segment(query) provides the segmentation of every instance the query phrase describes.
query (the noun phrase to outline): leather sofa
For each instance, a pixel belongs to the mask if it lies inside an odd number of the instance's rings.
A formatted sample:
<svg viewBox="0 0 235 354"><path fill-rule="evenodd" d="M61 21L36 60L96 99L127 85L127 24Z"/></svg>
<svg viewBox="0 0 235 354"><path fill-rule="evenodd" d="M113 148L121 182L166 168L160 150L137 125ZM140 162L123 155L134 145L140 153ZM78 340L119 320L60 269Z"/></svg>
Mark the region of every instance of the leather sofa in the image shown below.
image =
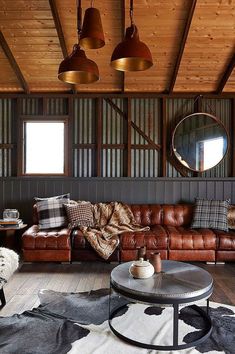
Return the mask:
<svg viewBox="0 0 235 354"><path fill-rule="evenodd" d="M169 205L151 204L143 204L139 205L130 205L136 220L141 225L150 227L150 231L140 232L126 232L120 235L120 242L119 247L111 256L107 261L129 261L137 258L138 248L146 246L147 258L153 252L160 252L162 259L167 259L183 261L235 261L235 232L233 231L227 233L222 231L209 229L191 229L190 226L193 214L193 205L185 204ZM24 261L87 261L102 260L100 256L95 252L85 238L80 230L70 230L66 228L62 229L41 231L38 229L37 220L34 213L35 224L26 231L22 236L22 244Z"/></svg>

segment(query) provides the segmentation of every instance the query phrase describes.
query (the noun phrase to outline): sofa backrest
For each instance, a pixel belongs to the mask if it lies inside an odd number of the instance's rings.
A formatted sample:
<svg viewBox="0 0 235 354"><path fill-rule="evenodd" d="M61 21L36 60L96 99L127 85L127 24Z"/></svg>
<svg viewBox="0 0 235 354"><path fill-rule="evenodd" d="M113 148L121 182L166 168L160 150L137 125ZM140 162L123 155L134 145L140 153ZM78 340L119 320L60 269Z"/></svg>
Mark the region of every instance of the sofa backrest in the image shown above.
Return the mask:
<svg viewBox="0 0 235 354"><path fill-rule="evenodd" d="M130 207L134 215L135 219L137 223L143 225L143 226L160 225L162 221L162 208L160 204L133 204L135 205L130 205Z"/></svg>
<svg viewBox="0 0 235 354"><path fill-rule="evenodd" d="M163 225L172 226L189 226L191 223L193 216L193 214L194 206L189 204L178 204L172 205L162 205L163 215L162 223Z"/></svg>

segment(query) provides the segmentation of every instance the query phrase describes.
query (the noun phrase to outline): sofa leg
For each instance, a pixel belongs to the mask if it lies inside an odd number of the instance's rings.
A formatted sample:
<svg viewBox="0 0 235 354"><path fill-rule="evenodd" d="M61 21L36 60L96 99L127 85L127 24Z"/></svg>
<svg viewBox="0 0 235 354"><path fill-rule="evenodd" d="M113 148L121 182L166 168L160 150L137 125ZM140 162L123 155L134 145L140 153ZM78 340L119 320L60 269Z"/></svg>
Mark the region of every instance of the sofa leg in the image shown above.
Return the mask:
<svg viewBox="0 0 235 354"><path fill-rule="evenodd" d="M6 302L5 296L3 288L1 288L0 291L0 296L1 304L0 308L3 308L5 306Z"/></svg>
<svg viewBox="0 0 235 354"><path fill-rule="evenodd" d="M216 265L216 262L214 261L210 261L205 263L208 265Z"/></svg>
<svg viewBox="0 0 235 354"><path fill-rule="evenodd" d="M220 261L216 261L216 265L225 265L225 262Z"/></svg>

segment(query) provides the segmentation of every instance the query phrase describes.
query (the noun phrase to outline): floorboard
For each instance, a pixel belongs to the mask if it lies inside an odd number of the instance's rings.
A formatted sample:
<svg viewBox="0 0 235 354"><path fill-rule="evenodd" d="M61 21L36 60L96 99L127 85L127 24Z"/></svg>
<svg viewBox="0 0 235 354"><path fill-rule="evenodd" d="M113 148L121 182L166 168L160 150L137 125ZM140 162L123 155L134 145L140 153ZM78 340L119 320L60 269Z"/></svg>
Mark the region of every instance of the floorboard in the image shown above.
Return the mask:
<svg viewBox="0 0 235 354"><path fill-rule="evenodd" d="M70 292L88 291L93 289L106 288L109 286L109 278L111 270L118 264L109 264L98 262L88 263L84 262L77 264L36 263L28 264L23 264L19 270L13 275L9 282L4 288L7 304L0 312L0 316L8 316L16 313L20 313L39 305L37 294L40 289L49 289L57 291ZM235 305L235 263L227 263L224 265L209 265L202 263L194 263L210 272L213 277L215 286L211 300L217 302L226 304Z"/></svg>

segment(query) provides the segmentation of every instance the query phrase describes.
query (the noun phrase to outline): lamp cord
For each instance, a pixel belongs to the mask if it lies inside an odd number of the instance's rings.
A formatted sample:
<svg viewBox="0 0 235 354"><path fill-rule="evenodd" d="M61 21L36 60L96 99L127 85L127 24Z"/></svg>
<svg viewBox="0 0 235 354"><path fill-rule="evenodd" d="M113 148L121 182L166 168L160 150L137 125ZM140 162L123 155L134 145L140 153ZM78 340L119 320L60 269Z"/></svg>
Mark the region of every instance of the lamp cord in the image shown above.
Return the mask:
<svg viewBox="0 0 235 354"><path fill-rule="evenodd" d="M78 38L79 40L82 29L82 13L81 0L77 0L77 28Z"/></svg>
<svg viewBox="0 0 235 354"><path fill-rule="evenodd" d="M130 0L130 16L131 26L134 25L133 16L133 0Z"/></svg>

